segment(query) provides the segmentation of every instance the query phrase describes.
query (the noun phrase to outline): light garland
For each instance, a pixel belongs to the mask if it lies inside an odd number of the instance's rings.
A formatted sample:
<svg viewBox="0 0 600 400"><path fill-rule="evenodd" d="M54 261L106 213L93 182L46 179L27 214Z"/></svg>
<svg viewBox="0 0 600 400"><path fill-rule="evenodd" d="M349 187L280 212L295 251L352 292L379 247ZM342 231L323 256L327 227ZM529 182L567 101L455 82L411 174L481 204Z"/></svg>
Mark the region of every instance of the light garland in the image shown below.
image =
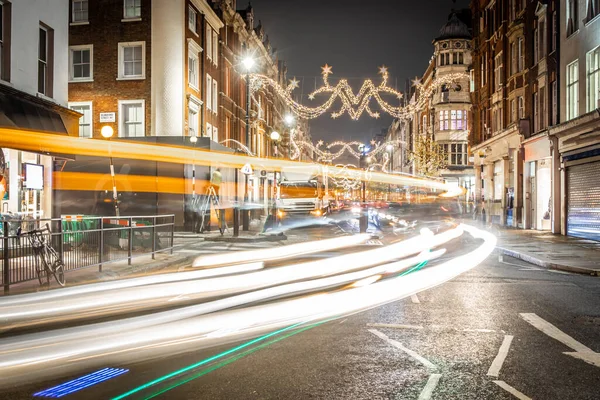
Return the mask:
<svg viewBox="0 0 600 400"><path fill-rule="evenodd" d="M346 113L354 120L358 120L364 112L374 118L380 118L380 113L372 110L369 105L374 99L382 110L395 118L404 119L410 119L415 112L423 108L428 100L437 89L445 85L452 85L460 80L470 78L466 73L455 73L435 78L431 84L424 89L419 80L415 84L418 97L405 106L393 106L383 99L380 95L391 95L400 100L403 94L386 85L390 74L385 66L380 67L379 73L382 77L381 83L377 86L369 79L365 80L356 95L346 79L341 79L334 87L329 84L329 77L332 73L332 67L326 64L322 69L323 85L308 95L310 100L314 100L317 95L324 94L329 94L329 98L320 106L308 107L297 102L291 97L294 89L298 88L299 83L295 78L291 80L287 87L280 86L278 82L267 76L255 73L251 77L251 88L255 90L264 86L271 86L293 112L297 114L300 118L311 119L318 117L331 109L337 99L341 99L342 105L340 109L331 113L331 117L335 119Z"/></svg>

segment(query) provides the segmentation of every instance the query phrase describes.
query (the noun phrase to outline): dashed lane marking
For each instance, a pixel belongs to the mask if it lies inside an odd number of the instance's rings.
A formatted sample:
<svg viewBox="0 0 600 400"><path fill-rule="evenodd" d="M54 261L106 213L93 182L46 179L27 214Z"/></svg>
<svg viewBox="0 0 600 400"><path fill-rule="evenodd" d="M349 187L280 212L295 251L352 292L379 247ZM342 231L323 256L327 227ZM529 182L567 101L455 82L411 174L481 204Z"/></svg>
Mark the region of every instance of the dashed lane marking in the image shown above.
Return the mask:
<svg viewBox="0 0 600 400"><path fill-rule="evenodd" d="M511 345L514 336L510 335L505 335L501 347L500 347L497 355L493 361L487 373L488 376L497 377L499 376L499 373L505 360Z"/></svg>
<svg viewBox="0 0 600 400"><path fill-rule="evenodd" d="M494 380L493 382L500 387L506 391L510 393L516 397L521 400L532 400L532 399L516 389L506 383L506 382L498 380Z"/></svg>
<svg viewBox="0 0 600 400"><path fill-rule="evenodd" d="M425 327L418 325L395 324L375 323L368 323L367 326L372 327L392 328L399 329L410 329L421 330Z"/></svg>
<svg viewBox="0 0 600 400"><path fill-rule="evenodd" d="M381 332L375 329L369 329L369 331L376 336L385 341L394 347L404 352L427 368L431 370L437 370L437 367L432 363L414 351L407 348L397 341L390 338Z"/></svg>
<svg viewBox="0 0 600 400"><path fill-rule="evenodd" d="M420 394L418 398L418 400L429 400L431 397L441 377L441 374L431 374L424 388Z"/></svg>

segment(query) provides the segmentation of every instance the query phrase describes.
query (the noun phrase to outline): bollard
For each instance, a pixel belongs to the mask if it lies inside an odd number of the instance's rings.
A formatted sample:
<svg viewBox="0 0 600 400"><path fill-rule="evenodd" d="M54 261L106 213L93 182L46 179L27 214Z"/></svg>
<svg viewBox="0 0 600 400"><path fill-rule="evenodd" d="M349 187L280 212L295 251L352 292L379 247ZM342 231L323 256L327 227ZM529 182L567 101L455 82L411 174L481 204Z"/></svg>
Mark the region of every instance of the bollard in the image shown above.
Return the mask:
<svg viewBox="0 0 600 400"><path fill-rule="evenodd" d="M233 237L239 237L239 230L240 226L239 215L239 207L235 207L233 210Z"/></svg>

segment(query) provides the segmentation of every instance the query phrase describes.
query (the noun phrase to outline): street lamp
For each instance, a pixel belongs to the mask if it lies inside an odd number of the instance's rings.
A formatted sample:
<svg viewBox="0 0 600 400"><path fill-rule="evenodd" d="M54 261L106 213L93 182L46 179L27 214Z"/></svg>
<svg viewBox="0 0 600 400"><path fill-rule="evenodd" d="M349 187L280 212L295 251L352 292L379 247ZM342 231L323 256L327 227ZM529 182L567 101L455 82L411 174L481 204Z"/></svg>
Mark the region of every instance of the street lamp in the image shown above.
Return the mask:
<svg viewBox="0 0 600 400"><path fill-rule="evenodd" d="M393 166L393 161L394 163L393 157L393 153L394 147L391 143L386 146L386 150L390 153L390 172L392 175L394 171ZM388 201L390 200L391 194L391 184L388 184Z"/></svg>
<svg viewBox="0 0 600 400"><path fill-rule="evenodd" d="M250 123L249 119L250 111L250 74L255 64L254 58L250 55L246 55L242 61L244 67L246 72L246 114L245 118L246 138L246 145L251 151L250 138ZM242 223L244 232L249 229L249 211L245 210L243 214ZM245 182L244 199L244 203L247 203L248 199L248 180L249 178L247 174L245 174Z"/></svg>
<svg viewBox="0 0 600 400"><path fill-rule="evenodd" d="M113 161L112 154L109 143L109 161L111 177L112 182L113 194L113 201L115 210L115 214L118 218L120 216L119 212L118 203L118 197L116 185L116 181ZM114 134L114 131L112 127L108 125L106 125L101 128L101 135L108 140L110 140Z"/></svg>
<svg viewBox="0 0 600 400"><path fill-rule="evenodd" d="M295 119L293 115L289 114L287 114L284 118L285 123L289 126L290 126L294 123Z"/></svg>
<svg viewBox="0 0 600 400"><path fill-rule="evenodd" d="M271 131L270 137L274 142L278 142L280 140L281 136L277 131L273 131L272 133Z"/></svg>

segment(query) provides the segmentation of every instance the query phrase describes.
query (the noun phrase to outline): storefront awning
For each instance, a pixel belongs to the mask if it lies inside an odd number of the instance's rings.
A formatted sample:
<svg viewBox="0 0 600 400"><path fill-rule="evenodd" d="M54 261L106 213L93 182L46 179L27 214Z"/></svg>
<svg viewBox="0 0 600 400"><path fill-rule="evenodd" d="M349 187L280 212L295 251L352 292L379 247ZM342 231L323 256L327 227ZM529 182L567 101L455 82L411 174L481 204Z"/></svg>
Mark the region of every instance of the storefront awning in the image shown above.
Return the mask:
<svg viewBox="0 0 600 400"><path fill-rule="evenodd" d="M38 98L4 85L0 85L0 126L10 127L55 133L67 135L67 130L62 117L78 118L79 114L73 111L55 104L50 101Z"/></svg>

